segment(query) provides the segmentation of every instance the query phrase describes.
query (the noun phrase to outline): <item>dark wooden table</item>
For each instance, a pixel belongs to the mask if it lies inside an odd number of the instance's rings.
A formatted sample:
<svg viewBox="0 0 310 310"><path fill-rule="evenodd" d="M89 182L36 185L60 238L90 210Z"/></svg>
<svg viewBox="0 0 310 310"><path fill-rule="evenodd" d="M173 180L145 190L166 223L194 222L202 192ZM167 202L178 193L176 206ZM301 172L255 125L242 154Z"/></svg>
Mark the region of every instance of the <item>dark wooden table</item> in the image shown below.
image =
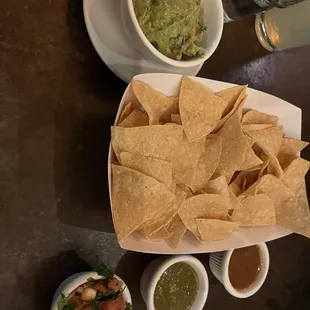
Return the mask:
<svg viewBox="0 0 310 310"><path fill-rule="evenodd" d="M94 51L84 25L81 0L1 0L0 5L0 277L0 309L42 310L49 309L51 298L58 284L67 276L75 272L87 270L102 260L125 279L132 293L135 309L145 309L139 291L139 278L144 267L154 256L122 251L117 244L112 225L108 197L106 164L109 141L109 128L113 121L119 101L126 85L110 72ZM310 141L310 47L271 54L267 53L256 40L252 19L226 25L221 43L217 51L203 67L200 76L236 83L248 83L250 87L265 91L291 102L303 109L303 139ZM210 290L206 309L227 310L277 310L310 309L310 241L299 236L291 236L268 244L271 254L271 266L268 278L262 289L253 297L246 300L239 300L230 296L209 272ZM208 255L198 255L199 259L207 264ZM310 149L304 152L304 157L310 159Z"/></svg>

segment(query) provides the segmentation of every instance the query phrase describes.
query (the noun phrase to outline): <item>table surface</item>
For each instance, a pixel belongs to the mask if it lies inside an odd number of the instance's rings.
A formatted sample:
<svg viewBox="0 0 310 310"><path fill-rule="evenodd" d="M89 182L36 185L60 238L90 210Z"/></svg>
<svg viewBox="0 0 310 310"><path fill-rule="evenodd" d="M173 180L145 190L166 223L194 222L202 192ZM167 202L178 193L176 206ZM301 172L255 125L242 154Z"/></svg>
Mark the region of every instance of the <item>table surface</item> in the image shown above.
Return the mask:
<svg viewBox="0 0 310 310"><path fill-rule="evenodd" d="M51 298L58 284L66 277L76 272L88 270L99 262L104 262L126 280L131 291L135 310L145 309L139 290L139 281L142 270L153 257L152 255L127 252L119 248L113 230L109 204L106 167L110 126L113 122L120 98L126 85L109 71L93 49L84 26L81 0L1 0L0 5L0 292L0 309L40 310L49 309ZM303 109L303 139L310 141L310 47L270 54L264 50L256 40L253 18L225 25L223 38L217 51L204 66L199 75L203 77L244 84L280 97ZM271 254L271 265L269 275L262 289L254 296L246 300L239 300L229 295L208 269L210 288L206 309L301 310L310 308L310 240L296 235L268 243ZM197 255L207 266L208 254ZM310 153L309 149L302 154L309 159Z"/></svg>

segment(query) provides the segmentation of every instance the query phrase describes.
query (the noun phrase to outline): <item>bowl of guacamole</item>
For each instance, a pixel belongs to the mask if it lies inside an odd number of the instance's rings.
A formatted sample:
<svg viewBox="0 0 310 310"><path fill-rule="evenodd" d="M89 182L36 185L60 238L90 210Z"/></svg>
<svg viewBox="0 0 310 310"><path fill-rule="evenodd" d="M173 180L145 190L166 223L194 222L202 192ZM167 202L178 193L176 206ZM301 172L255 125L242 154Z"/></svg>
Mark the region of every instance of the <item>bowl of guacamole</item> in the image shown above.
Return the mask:
<svg viewBox="0 0 310 310"><path fill-rule="evenodd" d="M124 26L124 30L135 48L144 56L148 59L178 67L189 67L199 65L209 58L217 48L222 34L223 26L223 10L221 0L155 0L127 0L121 2L122 20Z"/></svg>
<svg viewBox="0 0 310 310"><path fill-rule="evenodd" d="M154 260L147 266L142 275L140 283L140 288L142 296L149 310L186 310L191 309L196 310L203 309L207 298L209 285L208 282L208 277L205 268L199 260L189 255L180 255L167 258L168 257L160 257Z"/></svg>

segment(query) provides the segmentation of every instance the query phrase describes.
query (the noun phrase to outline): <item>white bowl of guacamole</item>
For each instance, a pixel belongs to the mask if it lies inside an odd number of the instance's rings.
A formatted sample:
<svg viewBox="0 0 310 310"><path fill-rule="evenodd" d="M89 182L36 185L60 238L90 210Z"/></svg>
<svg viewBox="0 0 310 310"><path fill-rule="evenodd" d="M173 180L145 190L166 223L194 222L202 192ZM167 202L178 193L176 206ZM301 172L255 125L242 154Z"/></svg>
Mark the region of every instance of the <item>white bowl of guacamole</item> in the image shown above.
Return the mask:
<svg viewBox="0 0 310 310"><path fill-rule="evenodd" d="M135 48L143 56L150 60L177 67L190 67L199 65L208 59L215 51L220 41L223 29L223 9L221 0L144 0L123 0L121 4L122 19L124 30Z"/></svg>
<svg viewBox="0 0 310 310"><path fill-rule="evenodd" d="M179 256L165 257L160 257L154 260L147 266L142 275L140 283L140 290L148 310L189 310L202 310L207 300L209 285L207 273L202 263L194 257L189 255L177 255Z"/></svg>

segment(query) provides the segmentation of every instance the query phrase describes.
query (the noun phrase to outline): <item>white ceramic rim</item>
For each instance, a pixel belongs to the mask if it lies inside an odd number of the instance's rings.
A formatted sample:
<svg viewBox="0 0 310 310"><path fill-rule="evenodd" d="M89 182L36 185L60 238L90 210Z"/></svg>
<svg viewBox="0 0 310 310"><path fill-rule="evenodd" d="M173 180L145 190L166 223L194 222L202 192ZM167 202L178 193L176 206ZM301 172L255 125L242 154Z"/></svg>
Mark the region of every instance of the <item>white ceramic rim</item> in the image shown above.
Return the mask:
<svg viewBox="0 0 310 310"><path fill-rule="evenodd" d="M208 294L209 288L209 282L207 272L203 264L196 258L190 255L179 255L177 256L173 256L164 260L164 261L157 269L152 276L150 280L149 289L147 293L147 300L146 302L148 310L155 310L154 301L154 295L156 286L158 281L160 277L164 272L166 270L171 266L176 263L181 262L188 263L195 271L199 279L204 279L204 285L200 286L200 280L198 280L198 285L199 289L195 300L191 308L195 310L202 310L206 302ZM204 288L204 289L200 292L200 288Z"/></svg>
<svg viewBox="0 0 310 310"><path fill-rule="evenodd" d="M234 250L230 250L225 253L222 262L222 269L221 273L223 284L226 290L232 295L238 298L247 298L255 294L262 286L266 279L268 273L270 261L269 251L267 246L264 242L256 245L258 246L261 254L261 262L262 260L261 269L259 275L255 282L247 289L241 291L234 288L231 283L229 277L229 265L230 259Z"/></svg>
<svg viewBox="0 0 310 310"><path fill-rule="evenodd" d="M55 299L54 297L54 302L52 303L51 310L58 310L58 304L61 298L61 293L62 293L67 296L68 295L74 290L81 285L87 282L87 279L91 277L96 280L103 279L105 279L105 277L98 275L96 271L91 271L89 272L83 272L75 274L72 275L63 281L62 283L64 282L68 279L72 277L74 277L71 282L65 285L61 292L59 294ZM123 295L125 302L128 302L132 304L132 301L130 292L127 285L126 284L121 278L116 275L113 276L124 283L122 285L126 287L123 293ZM56 293L58 289L59 288L57 288Z"/></svg>
<svg viewBox="0 0 310 310"><path fill-rule="evenodd" d="M160 52L152 45L143 32L138 22L134 9L133 0L127 0L128 7L130 16L134 26L140 38L144 44L149 50L152 54L167 64L177 67L192 67L201 64L207 60L215 51L220 41L222 35L224 22L222 1L214 0L210 1L216 1L216 5L218 6L216 19L219 20L218 24L216 37L215 44L210 48L208 50L204 49L204 54L200 57L191 60L181 61L174 60L166 56Z"/></svg>

